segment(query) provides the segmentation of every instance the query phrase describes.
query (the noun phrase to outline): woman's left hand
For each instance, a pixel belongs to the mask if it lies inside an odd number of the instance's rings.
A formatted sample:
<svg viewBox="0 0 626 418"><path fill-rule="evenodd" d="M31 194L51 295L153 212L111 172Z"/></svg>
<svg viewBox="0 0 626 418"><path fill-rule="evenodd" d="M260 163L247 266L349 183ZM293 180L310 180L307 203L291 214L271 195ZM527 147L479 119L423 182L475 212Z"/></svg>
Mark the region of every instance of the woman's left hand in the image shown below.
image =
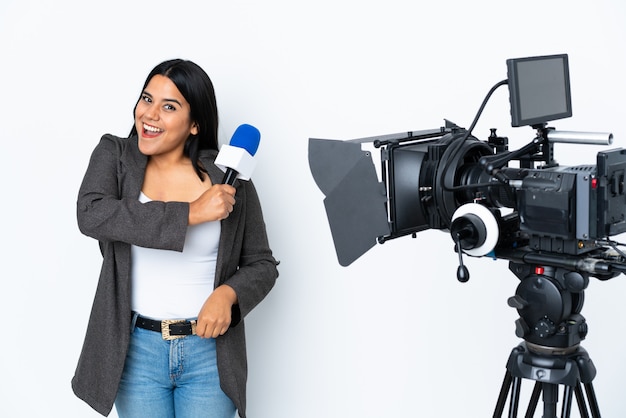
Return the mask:
<svg viewBox="0 0 626 418"><path fill-rule="evenodd" d="M215 338L226 333L229 328L231 321L231 311L232 307L237 301L237 296L234 290L229 285L221 285L214 290L204 304L198 316L196 331L197 335L204 338Z"/></svg>

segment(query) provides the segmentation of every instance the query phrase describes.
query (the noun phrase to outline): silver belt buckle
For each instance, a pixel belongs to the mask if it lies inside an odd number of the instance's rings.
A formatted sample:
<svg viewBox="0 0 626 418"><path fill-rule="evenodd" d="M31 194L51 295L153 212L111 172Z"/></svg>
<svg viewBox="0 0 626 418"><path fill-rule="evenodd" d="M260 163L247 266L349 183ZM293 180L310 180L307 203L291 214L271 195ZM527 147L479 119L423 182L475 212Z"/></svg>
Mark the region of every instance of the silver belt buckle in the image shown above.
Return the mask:
<svg viewBox="0 0 626 418"><path fill-rule="evenodd" d="M178 319L176 320L161 320L161 331L163 339L169 341L180 338L185 337L185 335L170 335L170 330L169 325L174 324L186 322L185 320ZM196 320L190 321L192 329L192 335L196 335Z"/></svg>

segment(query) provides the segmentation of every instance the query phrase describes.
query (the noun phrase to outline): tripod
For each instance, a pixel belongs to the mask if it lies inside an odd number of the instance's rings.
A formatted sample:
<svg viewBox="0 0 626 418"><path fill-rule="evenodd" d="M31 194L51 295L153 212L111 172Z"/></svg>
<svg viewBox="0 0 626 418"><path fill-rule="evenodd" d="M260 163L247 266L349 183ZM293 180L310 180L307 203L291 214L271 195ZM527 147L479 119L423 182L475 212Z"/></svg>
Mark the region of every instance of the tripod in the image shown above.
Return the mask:
<svg viewBox="0 0 626 418"><path fill-rule="evenodd" d="M586 350L579 346L555 353L527 342L523 342L511 351L507 365L507 369L493 416L495 418L502 417L507 396L510 392L510 402L508 418L517 418L522 379L530 379L535 380L535 384L525 417L533 418L540 397L543 392L543 418L557 418L558 389L560 384L564 386L561 418L569 418L572 406L572 395L575 394L581 418L590 418L589 411L592 418L600 418L600 412L592 383L596 370ZM590 412L587 406L583 391L583 385L589 402Z"/></svg>
<svg viewBox="0 0 626 418"><path fill-rule="evenodd" d="M543 393L543 418L557 418L557 410L559 386L563 386L563 397L561 418L570 418L573 396L576 398L581 418L601 418L592 382L597 372L586 350L579 345L587 333L587 324L581 313L584 298L583 291L588 283L588 277L570 269L532 266L525 263L511 262L509 268L521 280L514 297L509 298L508 305L518 310L520 317L516 322L516 335L525 340L512 350L507 363L505 375L493 417L502 418L507 396L510 392L509 418L517 418L522 380L527 379L534 380L535 384L525 417L530 418L534 416L540 397ZM589 405L589 410L583 391L584 387Z"/></svg>

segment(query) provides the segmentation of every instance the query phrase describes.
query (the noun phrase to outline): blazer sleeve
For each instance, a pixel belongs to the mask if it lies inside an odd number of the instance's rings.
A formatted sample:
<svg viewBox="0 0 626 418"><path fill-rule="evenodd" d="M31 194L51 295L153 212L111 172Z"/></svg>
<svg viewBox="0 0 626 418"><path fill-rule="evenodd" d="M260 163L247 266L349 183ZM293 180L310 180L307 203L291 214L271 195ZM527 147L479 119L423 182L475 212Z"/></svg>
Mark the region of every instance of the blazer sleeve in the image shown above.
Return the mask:
<svg viewBox="0 0 626 418"><path fill-rule="evenodd" d="M85 174L79 190L77 202L77 219L79 228L82 233L103 242L118 241L144 247L182 251L184 244L188 221L189 204L185 202L154 202L142 203L138 200L146 165L139 166L137 158L133 158L133 145L129 139L118 138L110 135L104 135L93 151Z"/></svg>

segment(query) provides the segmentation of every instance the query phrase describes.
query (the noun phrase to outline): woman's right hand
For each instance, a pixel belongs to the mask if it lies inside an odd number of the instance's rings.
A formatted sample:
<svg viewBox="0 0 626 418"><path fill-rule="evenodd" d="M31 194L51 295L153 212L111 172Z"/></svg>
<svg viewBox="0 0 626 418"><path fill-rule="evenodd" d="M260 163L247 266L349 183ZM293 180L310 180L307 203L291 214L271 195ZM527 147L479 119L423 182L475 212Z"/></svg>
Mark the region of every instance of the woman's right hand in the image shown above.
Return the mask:
<svg viewBox="0 0 626 418"><path fill-rule="evenodd" d="M225 184L214 184L197 199L190 203L189 214L189 225L196 225L204 222L217 221L227 218L232 211L235 203L235 194L236 190L233 186Z"/></svg>

